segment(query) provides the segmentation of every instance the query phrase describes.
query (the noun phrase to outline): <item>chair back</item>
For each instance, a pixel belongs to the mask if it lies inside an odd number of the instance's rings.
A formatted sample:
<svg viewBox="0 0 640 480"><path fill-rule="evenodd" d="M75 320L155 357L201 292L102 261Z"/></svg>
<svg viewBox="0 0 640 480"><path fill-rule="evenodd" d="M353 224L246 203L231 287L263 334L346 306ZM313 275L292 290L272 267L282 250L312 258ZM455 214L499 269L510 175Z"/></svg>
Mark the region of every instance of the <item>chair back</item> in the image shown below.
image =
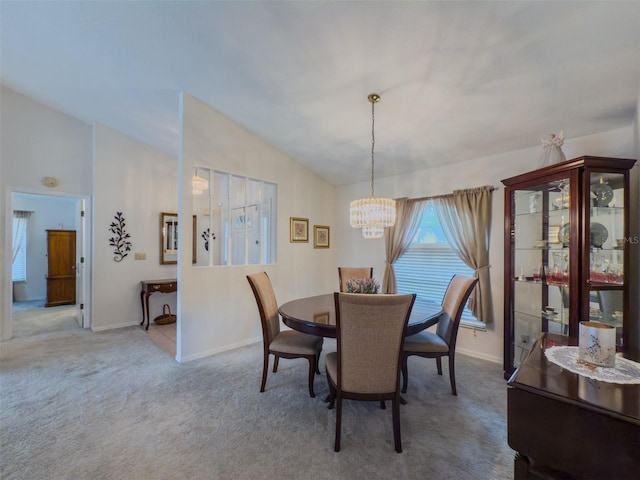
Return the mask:
<svg viewBox="0 0 640 480"><path fill-rule="evenodd" d="M280 331L278 307L274 291L269 278L266 272L260 272L246 276L254 294L259 310L264 342L268 346L275 337Z"/></svg>
<svg viewBox="0 0 640 480"><path fill-rule="evenodd" d="M459 325L462 313L469 297L479 278L470 277L462 275L454 275L451 280L445 294L442 305L444 312L441 316L438 322L436 332L447 344L450 350L454 349Z"/></svg>
<svg viewBox="0 0 640 480"><path fill-rule="evenodd" d="M399 373L401 354L404 342L404 333L415 298L415 294L356 294L335 292L338 371L337 376L337 383L340 389L347 392L367 394L376 393L394 393L399 386Z"/></svg>
<svg viewBox="0 0 640 480"><path fill-rule="evenodd" d="M348 280L355 278L373 278L373 267L338 267L340 290L340 292L347 292L347 288L346 284Z"/></svg>

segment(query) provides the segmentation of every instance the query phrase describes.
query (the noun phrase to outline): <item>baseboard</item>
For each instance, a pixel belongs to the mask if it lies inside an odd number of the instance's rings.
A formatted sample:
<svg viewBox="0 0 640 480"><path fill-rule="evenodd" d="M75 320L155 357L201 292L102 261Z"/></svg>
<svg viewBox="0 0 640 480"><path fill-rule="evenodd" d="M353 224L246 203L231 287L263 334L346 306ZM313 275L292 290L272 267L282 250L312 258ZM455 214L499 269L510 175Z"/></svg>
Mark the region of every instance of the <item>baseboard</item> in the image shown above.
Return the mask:
<svg viewBox="0 0 640 480"><path fill-rule="evenodd" d="M139 327L140 326L139 322L134 322L136 323L130 323L110 324L105 326L101 326L95 327L92 324L91 329L91 331L96 332L110 330L120 328L130 327L135 326Z"/></svg>
<svg viewBox="0 0 640 480"><path fill-rule="evenodd" d="M502 358L483 354L480 354L476 351L468 350L460 348L456 348L456 353L461 353L467 356L484 360L494 363L501 364L502 362Z"/></svg>
<svg viewBox="0 0 640 480"><path fill-rule="evenodd" d="M180 363L183 363L206 357L221 353L239 348L257 343L262 342L262 337L258 337L256 338L250 339L240 342L213 349L187 356L180 357L176 356L176 360Z"/></svg>

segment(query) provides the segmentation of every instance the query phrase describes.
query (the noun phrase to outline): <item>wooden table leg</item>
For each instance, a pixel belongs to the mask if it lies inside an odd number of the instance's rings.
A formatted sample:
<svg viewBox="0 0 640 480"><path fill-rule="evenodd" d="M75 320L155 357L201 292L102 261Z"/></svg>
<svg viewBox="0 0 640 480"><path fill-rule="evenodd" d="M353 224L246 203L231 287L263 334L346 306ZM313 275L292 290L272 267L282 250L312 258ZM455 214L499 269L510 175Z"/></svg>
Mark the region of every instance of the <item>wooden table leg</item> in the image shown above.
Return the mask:
<svg viewBox="0 0 640 480"><path fill-rule="evenodd" d="M144 325L145 319L145 314L144 295L144 290L141 290L140 295L141 306L142 312L142 320L140 324L141 326Z"/></svg>
<svg viewBox="0 0 640 480"><path fill-rule="evenodd" d="M146 324L146 330L150 329L149 328L150 319L149 302L149 296L152 294L149 292L148 291L145 295L146 316L147 323Z"/></svg>

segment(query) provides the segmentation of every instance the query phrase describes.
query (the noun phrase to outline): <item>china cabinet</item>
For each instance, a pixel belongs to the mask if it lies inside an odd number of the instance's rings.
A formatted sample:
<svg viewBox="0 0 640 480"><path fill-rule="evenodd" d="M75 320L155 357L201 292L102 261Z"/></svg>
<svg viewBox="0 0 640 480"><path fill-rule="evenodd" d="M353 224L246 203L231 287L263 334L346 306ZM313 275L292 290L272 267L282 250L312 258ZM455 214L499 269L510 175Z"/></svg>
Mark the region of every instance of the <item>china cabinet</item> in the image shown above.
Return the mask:
<svg viewBox="0 0 640 480"><path fill-rule="evenodd" d="M504 362L505 378L509 377L524 359L541 332L577 337L580 321L591 320L616 326L616 347L623 351L628 341L628 327L629 284L624 279L629 267L629 248L632 240L629 236L629 172L636 160L601 157L584 156L546 167L503 180L505 187L505 230L504 313L505 317Z"/></svg>

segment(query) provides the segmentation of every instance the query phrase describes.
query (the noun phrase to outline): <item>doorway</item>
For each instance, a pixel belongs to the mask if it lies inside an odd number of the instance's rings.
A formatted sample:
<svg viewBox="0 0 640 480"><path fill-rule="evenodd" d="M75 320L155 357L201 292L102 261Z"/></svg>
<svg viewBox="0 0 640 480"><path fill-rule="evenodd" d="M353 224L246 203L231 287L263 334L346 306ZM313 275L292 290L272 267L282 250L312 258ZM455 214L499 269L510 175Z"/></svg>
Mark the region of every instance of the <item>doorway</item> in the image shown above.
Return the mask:
<svg viewBox="0 0 640 480"><path fill-rule="evenodd" d="M76 239L77 235L75 230L59 230L47 229L47 257L46 300L45 307L52 307L62 305L75 305L76 301Z"/></svg>
<svg viewBox="0 0 640 480"><path fill-rule="evenodd" d="M29 318L29 331L37 333L39 329L43 332L59 329L78 328L86 328L91 325L87 307L87 291L88 277L85 267L87 263L87 230L85 226L88 200L86 197L58 195L35 194L23 192L11 192L10 212L16 211L29 212L29 218L25 241L26 255L25 276L20 280L14 281L14 272L15 264L11 263L12 297L10 317L12 333L19 333L24 319ZM57 248L65 251L62 255L53 255L65 258L65 268L50 270L49 232L74 232L60 244L60 236L56 236ZM8 225L11 229L13 224Z"/></svg>

